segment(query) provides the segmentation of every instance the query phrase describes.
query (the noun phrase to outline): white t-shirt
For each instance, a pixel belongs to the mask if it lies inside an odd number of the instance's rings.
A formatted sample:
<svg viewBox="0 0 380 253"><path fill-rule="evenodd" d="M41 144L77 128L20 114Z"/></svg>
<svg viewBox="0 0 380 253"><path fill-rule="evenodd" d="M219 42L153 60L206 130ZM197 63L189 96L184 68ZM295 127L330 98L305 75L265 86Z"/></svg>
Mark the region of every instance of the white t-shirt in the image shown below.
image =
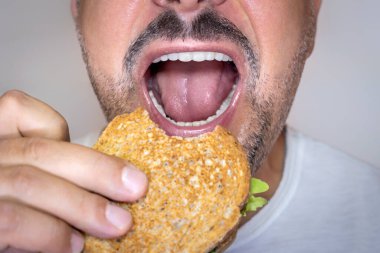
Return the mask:
<svg viewBox="0 0 380 253"><path fill-rule="evenodd" d="M309 253L352 252L359 253L380 252L380 169L372 167L326 145L303 135L290 128L287 128L286 139L286 158L283 177L277 191L266 206L239 230L235 241L227 251L229 253L243 253L247 252L258 253ZM75 142L90 146L94 144L99 134L95 132Z"/></svg>
<svg viewBox="0 0 380 253"><path fill-rule="evenodd" d="M233 244L227 251L228 253L237 252L241 253L248 252L282 253L345 252L365 253L370 252L380 252L380 169L372 167L326 145L314 140L288 128L286 136L286 158L283 178L275 194L266 206L238 231L237 238Z"/></svg>

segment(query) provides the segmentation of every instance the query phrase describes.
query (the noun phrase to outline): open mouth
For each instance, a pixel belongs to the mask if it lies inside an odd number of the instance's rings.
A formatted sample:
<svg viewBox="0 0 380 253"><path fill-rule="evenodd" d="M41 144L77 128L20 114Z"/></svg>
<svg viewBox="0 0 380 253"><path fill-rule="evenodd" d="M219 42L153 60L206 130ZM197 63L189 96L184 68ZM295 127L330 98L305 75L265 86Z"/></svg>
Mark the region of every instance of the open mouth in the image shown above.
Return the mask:
<svg viewBox="0 0 380 253"><path fill-rule="evenodd" d="M152 58L152 60L144 75L144 81L143 94L151 117L167 134L186 137L196 136L200 134L212 131L216 125L227 125L232 116L239 93L239 83L241 78L237 67L231 56L226 53L214 51L177 51L175 52L165 52Z"/></svg>

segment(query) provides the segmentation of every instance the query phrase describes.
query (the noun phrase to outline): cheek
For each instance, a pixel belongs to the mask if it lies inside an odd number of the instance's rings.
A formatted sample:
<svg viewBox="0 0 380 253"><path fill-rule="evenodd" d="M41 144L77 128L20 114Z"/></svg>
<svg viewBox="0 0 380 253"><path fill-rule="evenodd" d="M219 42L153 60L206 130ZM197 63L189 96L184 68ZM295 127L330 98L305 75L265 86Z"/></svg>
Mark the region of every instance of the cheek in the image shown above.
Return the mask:
<svg viewBox="0 0 380 253"><path fill-rule="evenodd" d="M308 7L307 1L302 0L252 1L235 1L231 1L218 10L222 15L232 21L243 33L250 41L259 53L260 79L256 80L256 84L254 89L246 91L247 97L240 101L232 123L229 128L233 134L243 140L250 132L260 132L260 123L265 113L274 126L280 125L282 120L290 107L292 99L297 86L299 73L295 73L293 68L294 66L295 57L303 44L303 33L309 21Z"/></svg>
<svg viewBox="0 0 380 253"><path fill-rule="evenodd" d="M271 78L283 78L283 73L289 71L289 67L298 51L302 43L304 25L307 21L307 13L305 3L307 1L301 0L303 1L271 1L271 3L264 6L260 9L260 14L255 15L255 24L260 52L261 75L265 75L266 74L271 76Z"/></svg>
<svg viewBox="0 0 380 253"><path fill-rule="evenodd" d="M81 9L79 19L79 25L83 38L84 46L88 56L88 61L92 68L100 71L103 75L111 77L122 76L124 69L124 65L123 61L129 46L132 42L144 29L158 13L150 4L145 4L141 1L122 0L120 1L96 0L98 1L84 1L84 5ZM149 13L146 15L141 15L144 13Z"/></svg>
<svg viewBox="0 0 380 253"><path fill-rule="evenodd" d="M309 22L308 15L309 2L302 0L286 0L268 1L260 0L254 1L239 0L232 1L227 5L220 9L220 12L238 26L238 27L258 50L260 61L261 73L267 73L276 78L281 78L283 72L287 70L289 65L300 46L302 42L305 25ZM233 8L234 12L230 12Z"/></svg>

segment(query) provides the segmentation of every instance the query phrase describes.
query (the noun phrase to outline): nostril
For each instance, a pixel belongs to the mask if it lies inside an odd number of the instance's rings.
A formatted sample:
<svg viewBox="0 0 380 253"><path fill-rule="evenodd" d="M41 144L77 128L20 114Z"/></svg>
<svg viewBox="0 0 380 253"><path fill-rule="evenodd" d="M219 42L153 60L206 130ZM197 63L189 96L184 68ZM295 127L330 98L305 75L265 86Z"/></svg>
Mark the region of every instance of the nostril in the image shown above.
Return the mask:
<svg viewBox="0 0 380 253"><path fill-rule="evenodd" d="M156 4L162 7L168 7L181 10L184 11L194 10L198 8L200 3L204 2L204 0L153 0Z"/></svg>
<svg viewBox="0 0 380 253"><path fill-rule="evenodd" d="M163 0L153 0L154 3L159 6L164 7L166 6L171 2L173 1Z"/></svg>
<svg viewBox="0 0 380 253"><path fill-rule="evenodd" d="M218 5L222 4L227 0L214 0L212 1L214 5Z"/></svg>
<svg viewBox="0 0 380 253"><path fill-rule="evenodd" d="M195 11L204 7L210 7L219 5L225 2L227 0L153 0L154 3L159 6L169 8L175 9L177 11L184 12Z"/></svg>

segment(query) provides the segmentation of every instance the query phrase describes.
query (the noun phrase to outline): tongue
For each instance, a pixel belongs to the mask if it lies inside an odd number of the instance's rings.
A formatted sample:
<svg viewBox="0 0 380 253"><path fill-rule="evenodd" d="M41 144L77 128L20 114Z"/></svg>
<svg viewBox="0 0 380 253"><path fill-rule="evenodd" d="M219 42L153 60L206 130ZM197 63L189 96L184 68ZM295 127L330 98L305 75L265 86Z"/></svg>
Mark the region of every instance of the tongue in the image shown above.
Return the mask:
<svg viewBox="0 0 380 253"><path fill-rule="evenodd" d="M236 75L231 69L229 63L215 61L195 62L189 62L169 61L162 64L156 74L155 82L158 86L158 89L161 96L160 100L165 110L165 113L177 122L190 122L204 120L215 114L217 110L228 95L232 88Z"/></svg>

